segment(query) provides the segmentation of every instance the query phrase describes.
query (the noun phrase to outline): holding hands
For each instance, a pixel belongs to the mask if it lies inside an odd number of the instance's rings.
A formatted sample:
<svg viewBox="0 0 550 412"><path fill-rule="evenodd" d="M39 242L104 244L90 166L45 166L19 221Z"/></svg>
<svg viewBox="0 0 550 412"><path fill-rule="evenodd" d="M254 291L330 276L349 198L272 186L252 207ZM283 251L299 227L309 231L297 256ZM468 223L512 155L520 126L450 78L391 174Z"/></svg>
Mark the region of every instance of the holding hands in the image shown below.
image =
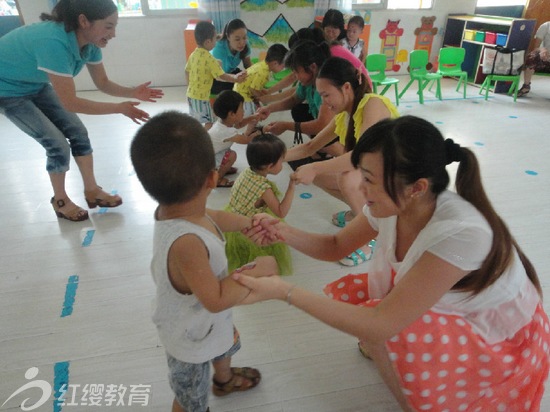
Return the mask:
<svg viewBox="0 0 550 412"><path fill-rule="evenodd" d="M315 167L315 163L311 163L299 167L291 176L291 179L297 184L303 184L307 185L312 184L317 174Z"/></svg>
<svg viewBox="0 0 550 412"><path fill-rule="evenodd" d="M243 271L233 273L232 278L236 281L250 290L250 292L243 301L239 302L242 304L249 304L272 299L286 300L292 287L290 284L284 281L278 276L271 276L258 278L253 276L249 271L243 269Z"/></svg>
<svg viewBox="0 0 550 412"><path fill-rule="evenodd" d="M245 81L248 73L246 71L242 71L235 75L234 75L236 84L237 83L241 83Z"/></svg>

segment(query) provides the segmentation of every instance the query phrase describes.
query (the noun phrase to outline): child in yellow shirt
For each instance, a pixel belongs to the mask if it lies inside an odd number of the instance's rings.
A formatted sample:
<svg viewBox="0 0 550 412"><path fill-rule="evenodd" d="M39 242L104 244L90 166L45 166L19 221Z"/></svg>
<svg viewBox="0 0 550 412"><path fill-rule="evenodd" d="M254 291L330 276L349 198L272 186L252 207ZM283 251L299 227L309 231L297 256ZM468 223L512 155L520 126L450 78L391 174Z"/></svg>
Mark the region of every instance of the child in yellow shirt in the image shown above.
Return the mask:
<svg viewBox="0 0 550 412"><path fill-rule="evenodd" d="M268 48L265 60L257 63L246 69L247 76L244 81L234 85L233 90L244 96L244 117L253 115L256 110L255 102L260 96L264 95L263 89L270 79L270 73L278 73L284 69L284 59L288 50L283 44L273 44Z"/></svg>
<svg viewBox="0 0 550 412"><path fill-rule="evenodd" d="M214 48L216 41L216 30L212 23L205 21L199 21L196 26L194 33L195 39L198 46L190 55L185 68L188 79L188 86L187 95L189 106L189 114L203 124L208 128L212 125L213 121L212 111L209 99L210 97L210 90L215 79L236 83L243 82L246 78L246 72L235 74L229 74L225 73L217 59L208 52Z"/></svg>

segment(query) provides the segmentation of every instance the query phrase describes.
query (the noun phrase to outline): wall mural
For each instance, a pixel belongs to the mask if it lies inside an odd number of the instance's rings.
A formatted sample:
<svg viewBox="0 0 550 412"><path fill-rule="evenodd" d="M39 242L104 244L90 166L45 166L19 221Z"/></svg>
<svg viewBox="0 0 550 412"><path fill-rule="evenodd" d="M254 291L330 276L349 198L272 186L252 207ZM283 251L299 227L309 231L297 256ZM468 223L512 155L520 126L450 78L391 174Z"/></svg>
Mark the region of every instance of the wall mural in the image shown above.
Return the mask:
<svg viewBox="0 0 550 412"><path fill-rule="evenodd" d="M285 16L291 13L288 9L303 9L303 15L310 15L314 5L314 0L244 0L240 2L241 12L254 12L255 30L248 27L249 40L253 55L260 55L264 54L270 44L280 43L286 46L290 37L295 31L303 26L294 28ZM259 30L258 25L257 12L266 12L261 15L266 21L266 25ZM272 20L268 17L279 10L279 14ZM312 21L308 19L306 26L313 25Z"/></svg>
<svg viewBox="0 0 550 412"><path fill-rule="evenodd" d="M432 44L433 44L434 36L438 33L438 28L434 27L434 23L436 19L436 16L429 16L431 17L421 16L421 26L415 29L414 34L416 35L416 39L414 49L420 49L427 50L429 55L431 56Z"/></svg>
<svg viewBox="0 0 550 412"><path fill-rule="evenodd" d="M398 27L400 20L388 20L386 26L380 31L379 36L382 41L380 53L387 55L387 61L386 70L392 70L396 72L400 70L401 64L408 59L403 60L403 55L407 56L407 53L399 50L399 41L404 32L402 28Z"/></svg>

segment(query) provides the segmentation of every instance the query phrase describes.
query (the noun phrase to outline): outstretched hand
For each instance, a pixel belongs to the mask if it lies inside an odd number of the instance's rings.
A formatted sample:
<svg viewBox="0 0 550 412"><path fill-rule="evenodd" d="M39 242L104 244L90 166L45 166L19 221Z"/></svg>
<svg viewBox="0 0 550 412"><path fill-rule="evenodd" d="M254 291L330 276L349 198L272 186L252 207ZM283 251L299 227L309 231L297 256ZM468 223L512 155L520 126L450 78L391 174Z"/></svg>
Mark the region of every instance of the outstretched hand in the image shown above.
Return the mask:
<svg viewBox="0 0 550 412"><path fill-rule="evenodd" d="M287 130L285 124L282 122L274 122L267 124L263 129L264 133L271 133L275 135L279 135L283 133L283 132Z"/></svg>
<svg viewBox="0 0 550 412"><path fill-rule="evenodd" d="M250 292L240 304L249 304L272 299L277 299L284 300L291 286L285 282L278 276L274 276L255 278L249 275L245 269L245 271L233 273L232 278L236 281L250 290Z"/></svg>
<svg viewBox="0 0 550 412"><path fill-rule="evenodd" d="M308 164L299 167L291 176L291 179L297 184L303 184L307 185L312 184L317 174L314 168L315 164Z"/></svg>
<svg viewBox="0 0 550 412"><path fill-rule="evenodd" d="M261 213L253 216L252 221L252 226L242 230L243 234L248 237L251 241L260 246L265 246L284 241L283 237L280 234L276 226L281 220L274 218L270 215L265 213Z"/></svg>
<svg viewBox="0 0 550 412"><path fill-rule="evenodd" d="M138 102L126 101L120 103L120 113L128 117L135 123L139 125L140 124L149 120L150 116L148 113L136 107L141 103Z"/></svg>
<svg viewBox="0 0 550 412"><path fill-rule="evenodd" d="M138 86L134 88L133 97L139 100L143 101L152 102L156 102L156 100L161 98L164 96L164 92L160 89L151 88L148 86L152 83L149 81Z"/></svg>

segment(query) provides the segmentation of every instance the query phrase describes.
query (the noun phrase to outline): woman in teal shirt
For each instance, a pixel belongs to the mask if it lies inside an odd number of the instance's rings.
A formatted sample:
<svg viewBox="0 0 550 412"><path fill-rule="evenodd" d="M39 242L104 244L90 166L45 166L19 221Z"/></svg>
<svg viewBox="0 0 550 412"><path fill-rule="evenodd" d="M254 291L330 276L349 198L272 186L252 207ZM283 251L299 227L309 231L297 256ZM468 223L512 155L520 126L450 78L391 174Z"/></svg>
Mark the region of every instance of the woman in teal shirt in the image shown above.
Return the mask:
<svg viewBox="0 0 550 412"><path fill-rule="evenodd" d="M236 74L242 70L238 67L241 63L245 69L252 65L250 55L250 46L248 42L246 23L239 19L234 19L225 25L221 38L210 52L215 58L221 62L221 65L225 73ZM229 82L214 80L211 93L215 95L219 94L222 90L232 90L234 84Z"/></svg>
<svg viewBox="0 0 550 412"><path fill-rule="evenodd" d="M117 207L123 202L119 196L106 193L96 182L93 170L92 149L86 128L75 113L81 113L94 115L119 113L128 117L138 124L150 118L147 113L137 108L140 102L132 101L109 103L92 101L77 96L73 79L86 65L94 83L99 90L109 95L153 102L164 95L161 90L149 88L149 82L133 88L124 87L109 80L103 65L101 49L114 37L118 18L117 8L111 0L60 0L51 13L40 15L42 22L16 29L0 38L0 111L17 126L32 137L45 148L47 157L46 168L49 174L54 194L50 201L57 216L72 221L88 220L88 212L71 201L65 190L65 174L69 170L70 156L74 157L83 179L85 197L89 207Z"/></svg>

